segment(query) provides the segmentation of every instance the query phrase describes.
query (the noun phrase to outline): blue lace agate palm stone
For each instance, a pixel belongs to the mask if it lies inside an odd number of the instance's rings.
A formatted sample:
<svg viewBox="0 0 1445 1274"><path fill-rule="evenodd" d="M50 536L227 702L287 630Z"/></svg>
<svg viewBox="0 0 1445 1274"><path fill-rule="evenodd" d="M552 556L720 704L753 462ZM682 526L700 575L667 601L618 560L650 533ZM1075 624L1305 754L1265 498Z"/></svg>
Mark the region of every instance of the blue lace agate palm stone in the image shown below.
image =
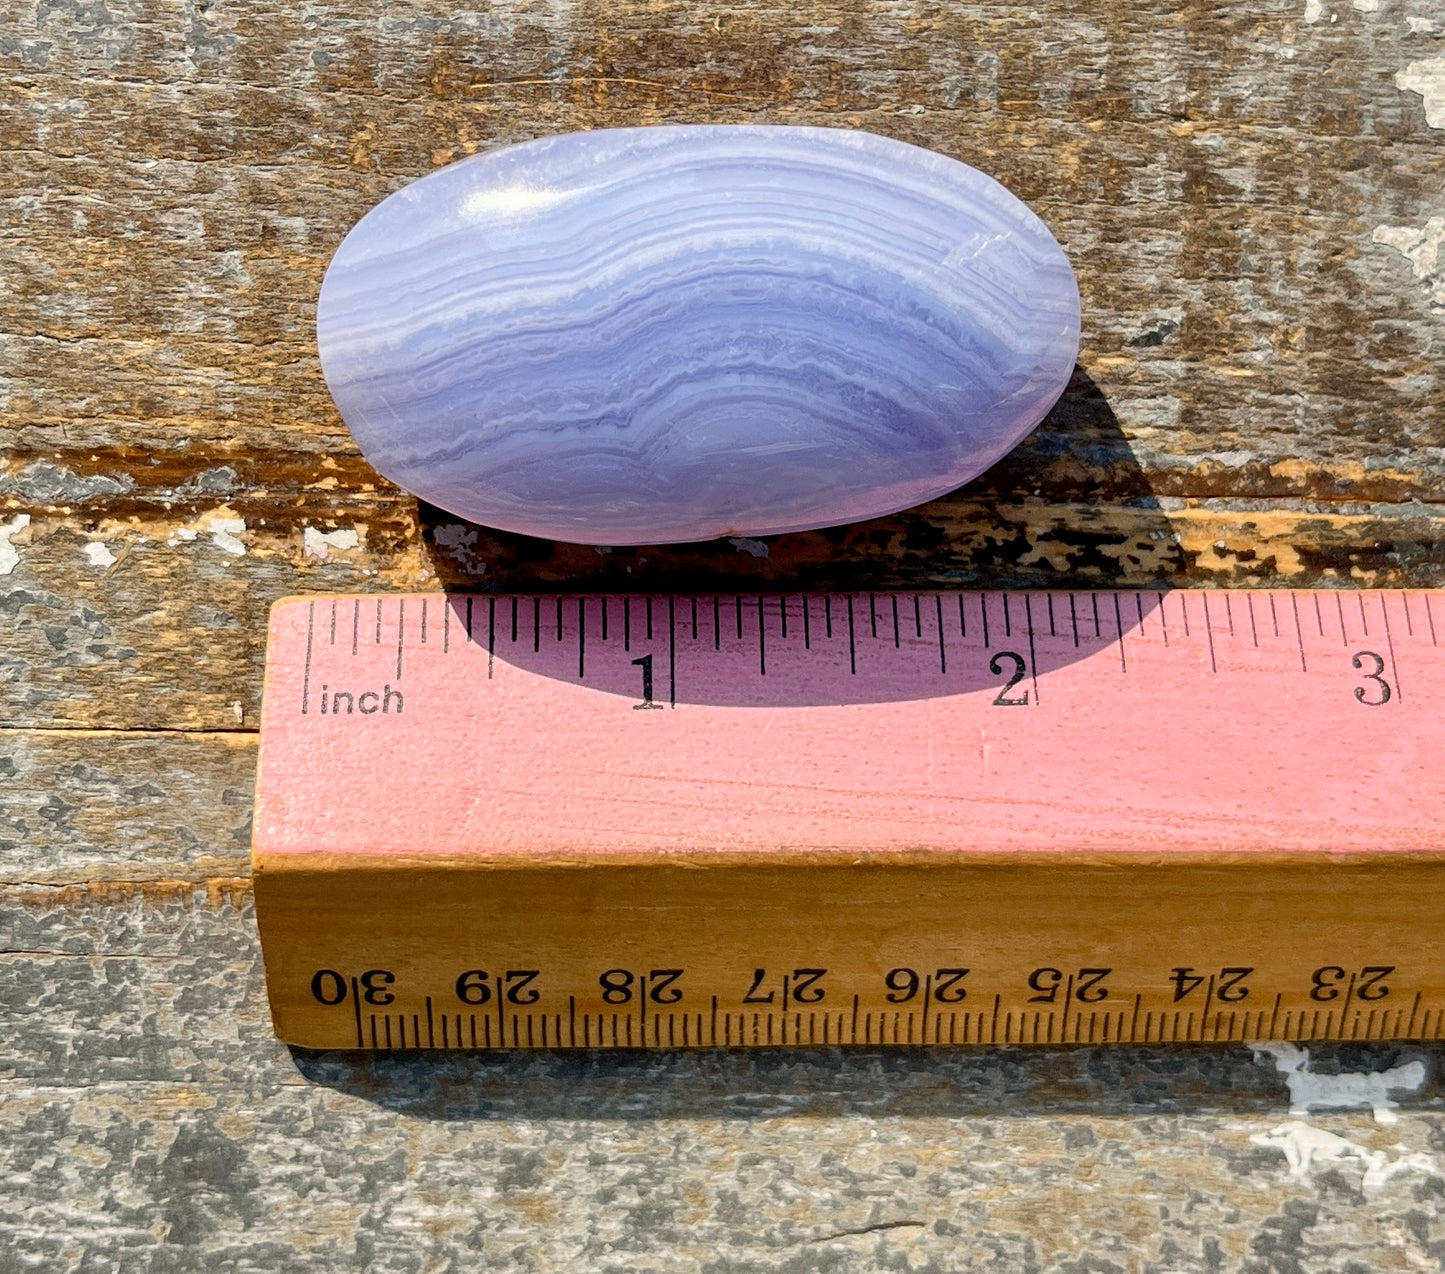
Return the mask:
<svg viewBox="0 0 1445 1274"><path fill-rule="evenodd" d="M1038 423L1068 383L1081 329L1077 284L1062 250L1036 216L988 175L941 155L865 132L782 126L667 126L585 132L533 141L461 161L402 188L366 215L339 246L322 286L317 326L323 371L337 405L365 455L384 476L455 515L497 528L576 543L639 545L802 530L889 514L952 490L996 461Z"/></svg>

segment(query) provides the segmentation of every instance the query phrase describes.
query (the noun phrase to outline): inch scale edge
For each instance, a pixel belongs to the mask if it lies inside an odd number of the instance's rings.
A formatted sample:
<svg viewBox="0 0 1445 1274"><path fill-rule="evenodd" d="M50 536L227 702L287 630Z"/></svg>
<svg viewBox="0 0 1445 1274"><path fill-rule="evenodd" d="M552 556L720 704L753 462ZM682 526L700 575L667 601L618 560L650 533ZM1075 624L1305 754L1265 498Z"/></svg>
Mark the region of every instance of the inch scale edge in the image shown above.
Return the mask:
<svg viewBox="0 0 1445 1274"><path fill-rule="evenodd" d="M253 845L256 901L276 1033L310 1048L690 1047L831 1044L995 1044L1445 1038L1445 594L1422 591L1177 591L645 596L329 595L278 601L271 614Z"/></svg>

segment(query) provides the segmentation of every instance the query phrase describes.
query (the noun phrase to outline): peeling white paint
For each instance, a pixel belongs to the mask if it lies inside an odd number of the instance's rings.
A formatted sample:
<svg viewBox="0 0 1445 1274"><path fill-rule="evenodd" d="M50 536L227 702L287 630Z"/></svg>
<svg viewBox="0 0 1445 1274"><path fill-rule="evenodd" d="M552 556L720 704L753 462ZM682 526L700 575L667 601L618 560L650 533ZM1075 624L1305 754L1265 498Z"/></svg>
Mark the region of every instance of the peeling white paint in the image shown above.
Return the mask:
<svg viewBox="0 0 1445 1274"><path fill-rule="evenodd" d="M1380 6L1380 0L1351 0L1352 7L1356 10L1363 13L1373 13L1378 11Z"/></svg>
<svg viewBox="0 0 1445 1274"><path fill-rule="evenodd" d="M1322 0L1306 0L1305 5L1303 22L1312 25L1320 21L1324 14L1324 8Z"/></svg>
<svg viewBox="0 0 1445 1274"><path fill-rule="evenodd" d="M224 552L233 556L244 556L247 550L245 544L237 537L246 530L244 519L237 517L211 517L204 529L208 530L214 544Z"/></svg>
<svg viewBox="0 0 1445 1274"><path fill-rule="evenodd" d="M309 526L303 529L303 557L320 562L328 561L332 550L344 552L357 549L359 545L359 533L354 529L339 529L328 533Z"/></svg>
<svg viewBox="0 0 1445 1274"><path fill-rule="evenodd" d="M1251 1144L1280 1150L1285 1156L1291 1176L1303 1180L1317 1164L1340 1163L1355 1159L1363 1168L1362 1189L1369 1194L1380 1190L1394 1177L1410 1173L1441 1177L1445 1176L1433 1156L1424 1152L1410 1152L1406 1147L1397 1145L1394 1149L1399 1152L1394 1158L1386 1151L1373 1151L1348 1139L1299 1121L1290 1121L1264 1133L1250 1135Z"/></svg>
<svg viewBox="0 0 1445 1274"><path fill-rule="evenodd" d="M1257 1058L1267 1055L1285 1078L1291 1097L1291 1115L1305 1115L1314 1110L1370 1109L1377 1123L1398 1123L1397 1105L1389 1096L1390 1092L1417 1092L1426 1081L1426 1067L1418 1060L1380 1072L1345 1072L1335 1075L1316 1073L1311 1068L1308 1050L1287 1042L1259 1042L1250 1045Z"/></svg>
<svg viewBox="0 0 1445 1274"><path fill-rule="evenodd" d="M729 542L737 551L749 554L756 558L767 558L769 554L769 545L759 540L742 537L730 537Z"/></svg>
<svg viewBox="0 0 1445 1274"><path fill-rule="evenodd" d="M1440 28L1433 19L1412 15L1406 17L1407 27L1412 34L1432 34Z"/></svg>
<svg viewBox="0 0 1445 1274"><path fill-rule="evenodd" d="M238 724L244 722L244 710L241 701L237 700L231 702L230 707Z"/></svg>
<svg viewBox="0 0 1445 1274"><path fill-rule="evenodd" d="M208 534L214 546L229 556L240 557L246 554L247 546L239 537L246 532L246 525L243 519L237 516L225 505L201 515L191 524L175 528L166 541L169 546L196 541L202 534Z"/></svg>
<svg viewBox="0 0 1445 1274"><path fill-rule="evenodd" d="M20 559L19 553L12 543L12 537L26 528L32 522L29 514L18 514L9 521L0 525L0 575L9 575L19 563Z"/></svg>
<svg viewBox="0 0 1445 1274"><path fill-rule="evenodd" d="M460 524L445 524L437 527L434 533L434 539L438 546L449 550L449 555L470 574L479 575L486 573L487 563L477 551L478 533L476 529Z"/></svg>
<svg viewBox="0 0 1445 1274"><path fill-rule="evenodd" d="M1445 312L1445 216L1430 217L1423 227L1379 225L1372 232L1372 242L1393 248L1411 262L1415 279L1422 283L1433 310Z"/></svg>
<svg viewBox="0 0 1445 1274"><path fill-rule="evenodd" d="M1412 62L1395 76L1395 83L1399 89L1420 94L1423 99L1427 125L1433 128L1445 129L1445 57Z"/></svg>
<svg viewBox="0 0 1445 1274"><path fill-rule="evenodd" d="M84 546L83 551L90 565L104 569L114 564L117 559L105 543L97 541L91 541Z"/></svg>

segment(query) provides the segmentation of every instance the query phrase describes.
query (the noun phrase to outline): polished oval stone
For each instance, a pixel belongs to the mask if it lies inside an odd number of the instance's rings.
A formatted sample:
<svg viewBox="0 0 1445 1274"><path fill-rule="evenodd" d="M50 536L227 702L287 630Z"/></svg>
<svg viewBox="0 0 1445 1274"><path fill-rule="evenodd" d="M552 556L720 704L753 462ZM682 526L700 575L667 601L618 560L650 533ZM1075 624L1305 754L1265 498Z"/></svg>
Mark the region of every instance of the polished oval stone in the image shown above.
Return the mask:
<svg viewBox="0 0 1445 1274"><path fill-rule="evenodd" d="M1080 321L1077 285L1064 253L1038 218L991 177L945 156L872 134L835 129L731 125L633 128L554 136L466 159L406 186L368 213L342 242L324 278L317 321L322 366L333 397L367 459L391 481L461 517L518 533L598 545L650 544L811 529L891 513L953 490L1007 452L1042 418L1067 384L1077 351Z"/></svg>

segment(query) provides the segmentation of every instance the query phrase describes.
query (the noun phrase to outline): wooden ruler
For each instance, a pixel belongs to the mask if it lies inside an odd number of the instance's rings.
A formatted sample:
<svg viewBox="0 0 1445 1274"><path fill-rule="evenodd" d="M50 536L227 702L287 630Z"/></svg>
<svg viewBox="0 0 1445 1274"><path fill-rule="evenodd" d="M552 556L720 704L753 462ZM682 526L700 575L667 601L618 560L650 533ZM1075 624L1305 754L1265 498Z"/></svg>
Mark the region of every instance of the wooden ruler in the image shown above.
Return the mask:
<svg viewBox="0 0 1445 1274"><path fill-rule="evenodd" d="M271 616L254 841L256 898L276 1030L286 1041L317 1048L645 1047L1445 1038L1445 596L1421 590L637 596L323 596L280 601Z"/></svg>

